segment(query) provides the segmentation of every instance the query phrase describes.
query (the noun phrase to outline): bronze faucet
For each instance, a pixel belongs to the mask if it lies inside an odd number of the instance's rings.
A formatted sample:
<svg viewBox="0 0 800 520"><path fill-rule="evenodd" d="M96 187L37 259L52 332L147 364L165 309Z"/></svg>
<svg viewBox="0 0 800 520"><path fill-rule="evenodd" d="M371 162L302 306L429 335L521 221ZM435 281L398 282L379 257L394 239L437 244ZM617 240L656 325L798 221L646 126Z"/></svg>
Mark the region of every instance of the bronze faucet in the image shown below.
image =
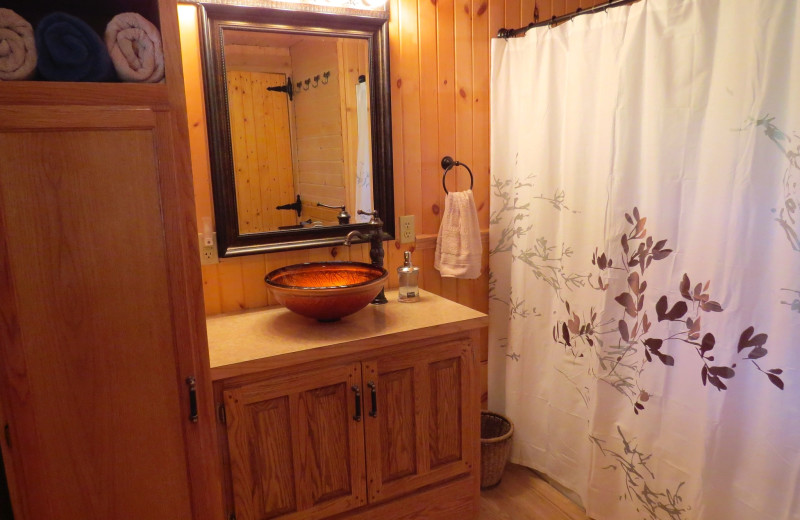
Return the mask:
<svg viewBox="0 0 800 520"><path fill-rule="evenodd" d="M344 240L343 245L350 246L354 238L365 240L369 238L371 246L370 253L371 264L375 267L384 269L383 228L383 222L378 216L378 211L366 212L358 209L357 213L361 215L371 215L371 219L368 223L373 229L368 232L362 232L358 230L354 230L348 233ZM381 289L380 293L373 299L372 304L382 304L389 303L384 293L384 289Z"/></svg>

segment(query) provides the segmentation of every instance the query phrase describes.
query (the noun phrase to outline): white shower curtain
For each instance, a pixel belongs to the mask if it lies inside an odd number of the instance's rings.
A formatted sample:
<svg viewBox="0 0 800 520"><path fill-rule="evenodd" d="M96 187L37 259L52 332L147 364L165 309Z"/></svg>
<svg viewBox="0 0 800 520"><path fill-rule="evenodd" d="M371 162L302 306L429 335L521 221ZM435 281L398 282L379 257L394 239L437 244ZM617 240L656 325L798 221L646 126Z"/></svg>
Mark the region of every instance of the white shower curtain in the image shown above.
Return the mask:
<svg viewBox="0 0 800 520"><path fill-rule="evenodd" d="M800 114L800 0L642 0L637 3L578 18L554 28L536 28L522 38L493 41L490 257L490 409L506 413L516 424L512 460L540 470L575 493L596 520L800 520Z"/></svg>

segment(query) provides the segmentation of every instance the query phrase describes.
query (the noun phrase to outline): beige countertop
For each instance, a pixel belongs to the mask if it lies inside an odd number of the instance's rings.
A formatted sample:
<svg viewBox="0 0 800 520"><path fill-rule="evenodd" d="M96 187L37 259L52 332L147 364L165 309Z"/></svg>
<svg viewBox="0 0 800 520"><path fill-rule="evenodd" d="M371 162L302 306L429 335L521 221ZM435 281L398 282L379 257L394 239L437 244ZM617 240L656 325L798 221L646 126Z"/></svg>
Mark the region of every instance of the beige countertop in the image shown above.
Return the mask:
<svg viewBox="0 0 800 520"><path fill-rule="evenodd" d="M389 303L382 305L369 305L364 309L337 322L323 323L298 315L281 306L209 317L207 323L210 362L212 379L216 380L311 360L317 360L349 353L356 353L398 342L424 339L436 335L450 334L482 327L488 325L488 317L482 313L422 290L420 301L412 303L399 303L395 289L386 293Z"/></svg>

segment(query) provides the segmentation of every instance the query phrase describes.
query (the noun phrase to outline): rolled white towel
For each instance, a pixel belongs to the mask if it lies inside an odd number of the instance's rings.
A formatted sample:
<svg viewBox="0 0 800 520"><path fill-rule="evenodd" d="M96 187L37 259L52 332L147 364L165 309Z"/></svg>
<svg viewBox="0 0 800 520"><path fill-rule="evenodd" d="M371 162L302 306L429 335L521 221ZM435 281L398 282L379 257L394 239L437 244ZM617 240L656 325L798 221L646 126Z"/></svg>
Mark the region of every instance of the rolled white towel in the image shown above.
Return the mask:
<svg viewBox="0 0 800 520"><path fill-rule="evenodd" d="M164 80L164 59L160 32L152 23L137 13L128 12L116 15L108 24L105 33L105 42L115 68L121 81L130 82L154 83Z"/></svg>
<svg viewBox="0 0 800 520"><path fill-rule="evenodd" d="M0 8L0 81L31 79L35 74L37 62L37 56L33 29L30 23L10 9Z"/></svg>

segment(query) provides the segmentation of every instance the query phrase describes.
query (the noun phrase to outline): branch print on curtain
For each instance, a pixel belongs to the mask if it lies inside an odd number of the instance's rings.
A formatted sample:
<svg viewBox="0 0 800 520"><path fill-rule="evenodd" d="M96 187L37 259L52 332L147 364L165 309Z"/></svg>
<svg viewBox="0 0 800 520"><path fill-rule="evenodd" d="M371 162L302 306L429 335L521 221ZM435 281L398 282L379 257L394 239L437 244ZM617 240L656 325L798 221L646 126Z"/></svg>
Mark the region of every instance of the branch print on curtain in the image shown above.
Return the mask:
<svg viewBox="0 0 800 520"><path fill-rule="evenodd" d="M492 41L489 345L489 408L507 415L516 423L511 460L542 472L572 492L595 520L800 520L800 400L800 96L800 0L643 0L554 26L531 29L523 38Z"/></svg>
<svg viewBox="0 0 800 520"><path fill-rule="evenodd" d="M610 255L594 252L591 262L602 272L615 269L625 272L628 286L613 299L621 307L619 320L604 325L597 323L598 315L594 308L590 308L583 318L566 302L567 321L558 321L553 328L553 338L575 358L585 358L590 365L596 359L597 366L590 366L590 372L601 381L610 385L631 401L635 415L644 409L650 393L640 385L640 377L649 363L658 360L662 366L673 367L677 359L694 351L700 359L700 376L703 385L709 384L720 391L728 388L725 382L736 375L737 362L718 364L715 354L716 338L712 332L702 332L702 313L723 312L723 307L709 296L710 281L693 285L685 272L679 284L679 292L683 299L670 304L668 295L660 295L654 306L645 308L648 282L644 278L652 262L666 259L674 250L666 248L667 239L656 240L646 232L647 217L640 216L638 208L634 207L631 214L625 212L625 219L631 227L620 239L621 250L619 262L615 265ZM742 330L736 349L743 357L740 361L750 362L757 370L765 374L770 382L782 390L785 386L780 376L784 371L779 368L765 370L757 363L769 353L765 347L768 337L765 333L756 334L753 325ZM656 323L681 324L678 329L663 327L659 334L648 316L648 310L655 315ZM609 290L609 283L598 273L595 287L603 292ZM683 343L692 349L668 349L669 343Z"/></svg>

